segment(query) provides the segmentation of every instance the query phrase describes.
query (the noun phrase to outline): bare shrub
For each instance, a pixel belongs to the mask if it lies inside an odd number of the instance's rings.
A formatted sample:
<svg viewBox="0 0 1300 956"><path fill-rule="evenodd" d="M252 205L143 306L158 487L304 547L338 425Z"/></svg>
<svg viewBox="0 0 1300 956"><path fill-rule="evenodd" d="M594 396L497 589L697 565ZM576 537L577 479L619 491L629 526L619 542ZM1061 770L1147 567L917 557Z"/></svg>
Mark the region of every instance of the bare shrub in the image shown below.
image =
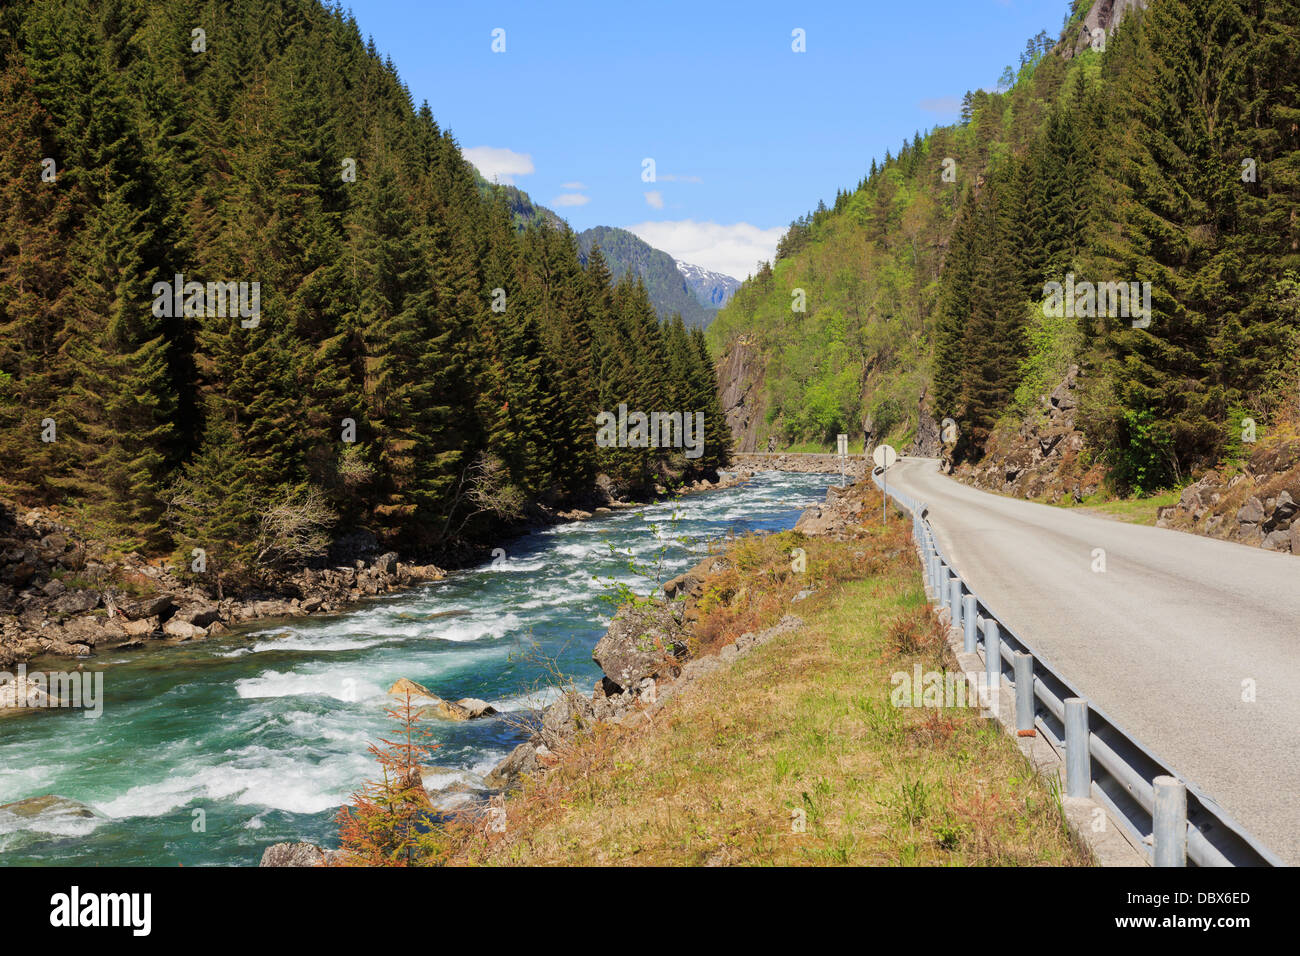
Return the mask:
<svg viewBox="0 0 1300 956"><path fill-rule="evenodd" d="M328 505L323 493L315 487L310 487L300 495L291 490L286 490L260 513L255 562L274 565L297 562L323 554L328 548L330 541L328 530L338 517Z"/></svg>

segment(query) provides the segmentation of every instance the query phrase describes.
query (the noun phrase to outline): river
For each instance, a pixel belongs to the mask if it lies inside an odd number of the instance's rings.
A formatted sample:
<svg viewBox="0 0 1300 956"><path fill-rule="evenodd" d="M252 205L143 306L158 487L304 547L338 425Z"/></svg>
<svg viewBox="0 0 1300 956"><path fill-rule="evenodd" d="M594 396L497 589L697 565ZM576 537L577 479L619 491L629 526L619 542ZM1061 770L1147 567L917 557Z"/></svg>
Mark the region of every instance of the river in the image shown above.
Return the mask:
<svg viewBox="0 0 1300 956"><path fill-rule="evenodd" d="M298 839L336 847L335 812L377 767L366 747L395 726L383 716L387 687L400 676L415 680L444 698L482 697L503 712L523 710L546 696L548 659L589 692L600 672L589 656L614 610L609 598L620 580L645 594L653 583L639 572L662 559L662 581L699 561L709 541L734 533L788 529L838 476L763 472L744 485L549 528L512 541L491 563L332 616L257 624L193 645L103 655L87 665L105 671L103 716L92 720L75 710L37 711L0 717L0 804L51 792L91 806L96 817L23 818L0 812L0 865L255 865L267 844ZM449 771L425 779L431 790L459 780L472 786L523 738L505 718L463 722L423 721L439 745L428 762Z"/></svg>

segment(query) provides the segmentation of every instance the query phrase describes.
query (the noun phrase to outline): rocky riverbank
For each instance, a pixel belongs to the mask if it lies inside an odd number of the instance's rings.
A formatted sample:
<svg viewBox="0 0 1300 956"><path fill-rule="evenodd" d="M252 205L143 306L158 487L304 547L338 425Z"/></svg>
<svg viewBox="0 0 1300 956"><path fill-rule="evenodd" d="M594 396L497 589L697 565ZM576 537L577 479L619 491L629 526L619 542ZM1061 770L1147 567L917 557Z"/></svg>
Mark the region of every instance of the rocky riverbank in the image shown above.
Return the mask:
<svg viewBox="0 0 1300 956"><path fill-rule="evenodd" d="M248 621L334 612L369 597L440 578L446 573L436 565L402 562L394 552L379 553L374 537L353 535L342 547L359 556L345 563L269 575L264 588L220 599L212 588L188 583L164 562L150 561L135 553L109 560L102 545L87 540L43 509L0 508L0 668L44 655L86 659L97 652L139 649L152 642L162 645L201 640Z"/></svg>
<svg viewBox="0 0 1300 956"><path fill-rule="evenodd" d="M731 663L778 636L802 627L802 618L791 612L784 613L771 626L749 630L718 646L695 627L706 604L748 599L733 557L715 553L663 585L663 599L622 606L591 654L603 674L589 693L571 687L525 722L530 735L473 786L458 778L443 788L429 785L433 777L447 774L444 768L420 767L418 781L430 808L485 814L500 803L500 794L516 789L530 776L541 776L559 765L578 738L602 724L631 730L653 720L668 701L690 688L699 678ZM866 480L844 489L831 487L823 502L807 508L795 530L799 534L843 541L856 537L865 523L879 518L875 486ZM399 681L389 692L412 695L412 700L436 718L462 720L492 716L492 709L479 700L444 701L414 682ZM338 861L332 852L307 844L279 843L264 850L262 866L320 865ZM788 600L794 604L812 594L815 586L799 588Z"/></svg>
<svg viewBox="0 0 1300 956"><path fill-rule="evenodd" d="M482 779L480 788L459 779L440 789L427 783L444 769L422 766L411 775L423 802L433 810L484 814L501 805L500 794L519 788L526 777L544 774L564 759L576 738L602 723L632 729L654 719L667 702L703 676L732 663L773 638L801 627L802 619L788 613L774 626L746 633L708 656L694 656L698 644L691 632L691 623L698 615L698 603L714 582L734 565L724 556L711 556L664 586L666 600L621 607L591 655L604 673L589 695L571 688L534 717L531 734ZM410 692L412 701L437 718L461 720L492 716L493 709L481 701L445 701L411 681L399 681L390 691L398 695ZM316 866L342 862L338 852L303 843L279 843L264 849L260 867Z"/></svg>
<svg viewBox="0 0 1300 956"><path fill-rule="evenodd" d="M266 569L258 588L219 595L214 585L186 580L165 560L150 559L135 553L110 558L104 545L84 538L52 510L0 502L0 669L47 655L81 660L99 654L173 645L204 639L251 621L335 613L370 598L445 577L446 570L438 565L403 559L397 552L383 550L374 535L361 531L337 539L328 556L308 567L282 571ZM535 506L512 534L560 522L580 520L640 505L606 479L578 508ZM716 481L701 479L684 486L685 493L731 487L746 482L753 472L740 469L721 473ZM475 548L457 555L455 565L471 565L487 558L487 548ZM656 496L670 493L663 486L651 490Z"/></svg>
<svg viewBox="0 0 1300 956"><path fill-rule="evenodd" d="M490 787L507 789L516 785L522 775L541 772L554 763L573 737L602 722L633 728L651 718L672 698L701 676L727 664L774 637L802 626L799 617L789 613L769 628L745 633L708 655L699 655L700 637L692 630L706 593L717 599L733 591L723 577L736 566L727 555L710 555L690 570L663 584L665 600L621 607L591 655L604 674L589 696L571 690L543 711L536 730L529 740L519 745L485 779ZM800 534L846 540L857 536L864 523L878 516L874 485L867 480L844 488L830 487L823 502L807 508L793 529Z"/></svg>

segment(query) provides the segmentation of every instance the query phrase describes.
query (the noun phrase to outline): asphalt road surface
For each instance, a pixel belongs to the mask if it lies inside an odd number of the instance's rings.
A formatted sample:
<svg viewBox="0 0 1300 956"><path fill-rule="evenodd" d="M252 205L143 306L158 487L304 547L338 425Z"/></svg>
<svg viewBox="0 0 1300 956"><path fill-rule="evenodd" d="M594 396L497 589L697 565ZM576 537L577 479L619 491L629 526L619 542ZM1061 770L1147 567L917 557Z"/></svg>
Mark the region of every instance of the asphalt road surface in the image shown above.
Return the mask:
<svg viewBox="0 0 1300 956"><path fill-rule="evenodd" d="M925 503L939 544L965 582L1035 651L1154 754L1220 804L1240 824L1290 865L1300 864L1300 557L984 493L940 474L936 460L908 458L888 470L888 483ZM1104 550L1105 571L1094 571L1095 548ZM1255 702L1243 701L1245 682L1253 682Z"/></svg>

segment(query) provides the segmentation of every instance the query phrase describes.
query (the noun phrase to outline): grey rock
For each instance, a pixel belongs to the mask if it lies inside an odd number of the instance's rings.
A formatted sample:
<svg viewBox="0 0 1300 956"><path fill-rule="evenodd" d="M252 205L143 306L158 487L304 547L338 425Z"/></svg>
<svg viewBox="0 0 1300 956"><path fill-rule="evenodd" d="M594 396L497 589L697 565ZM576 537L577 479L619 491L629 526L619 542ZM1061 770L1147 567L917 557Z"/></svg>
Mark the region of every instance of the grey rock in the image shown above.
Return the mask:
<svg viewBox="0 0 1300 956"><path fill-rule="evenodd" d="M540 768L536 747L531 741L520 744L495 767L484 779L485 784L492 789L508 789L516 786L523 775L534 773Z"/></svg>
<svg viewBox="0 0 1300 956"><path fill-rule="evenodd" d="M68 542L66 536L57 533L48 535L39 541L41 548L56 555L62 554L68 547Z"/></svg>
<svg viewBox="0 0 1300 956"><path fill-rule="evenodd" d="M199 628L204 628L221 619L220 609L215 604L193 603L182 607L175 613L175 619L183 622L187 622Z"/></svg>
<svg viewBox="0 0 1300 956"><path fill-rule="evenodd" d="M297 843L284 842L272 845L266 848L259 864L260 867L311 867L323 865L327 860L327 852L315 845L301 842Z"/></svg>
<svg viewBox="0 0 1300 956"><path fill-rule="evenodd" d="M78 590L69 592L60 597L53 603L52 608L56 613L67 614L82 613L93 609L100 604L100 594L89 590Z"/></svg>
<svg viewBox="0 0 1300 956"><path fill-rule="evenodd" d="M9 814L15 817L29 820L36 819L52 823L60 819L70 821L81 819L92 819L100 815L92 808L72 799L52 794L47 794L18 801L0 806L0 815Z"/></svg>
<svg viewBox="0 0 1300 956"><path fill-rule="evenodd" d="M90 646L82 644L71 644L61 640L54 640L45 649L48 653L60 656L76 658L89 656L91 652Z"/></svg>
<svg viewBox="0 0 1300 956"><path fill-rule="evenodd" d="M469 698L464 698L456 701L456 705L467 711L470 719L493 715L498 712L489 704L481 699Z"/></svg>
<svg viewBox="0 0 1300 956"><path fill-rule="evenodd" d="M1268 534L1261 543L1261 547L1267 550L1271 550L1287 552L1291 551L1292 546L1291 541L1291 533L1287 530L1277 530Z"/></svg>
<svg viewBox="0 0 1300 956"><path fill-rule="evenodd" d="M172 594L162 594L151 598L139 600L121 605L119 609L124 616L130 620L136 620L153 617L165 618L171 615L177 606Z"/></svg>
<svg viewBox="0 0 1300 956"><path fill-rule="evenodd" d="M94 647L105 635L106 628L98 621L89 617L80 617L70 621L63 627L63 639L72 644L82 644ZM125 628L115 628L116 634L125 634Z"/></svg>
<svg viewBox="0 0 1300 956"><path fill-rule="evenodd" d="M164 624L162 630L165 635L182 640L189 640L206 636L206 632L203 628L178 618L172 618Z"/></svg>
<svg viewBox="0 0 1300 956"><path fill-rule="evenodd" d="M644 678L658 676L673 670L673 660L683 656L686 650L685 635L668 605L656 603L649 605L626 605L620 608L593 652L593 659L612 682L622 689L635 687Z"/></svg>
<svg viewBox="0 0 1300 956"><path fill-rule="evenodd" d="M1256 497L1251 496L1237 512L1236 517L1239 523L1246 524L1257 524L1264 519L1264 510L1262 502Z"/></svg>
<svg viewBox="0 0 1300 956"><path fill-rule="evenodd" d="M568 692L545 710L539 735L543 744L553 750L559 749L568 740L577 734L590 728L597 718L595 703L572 692Z"/></svg>

